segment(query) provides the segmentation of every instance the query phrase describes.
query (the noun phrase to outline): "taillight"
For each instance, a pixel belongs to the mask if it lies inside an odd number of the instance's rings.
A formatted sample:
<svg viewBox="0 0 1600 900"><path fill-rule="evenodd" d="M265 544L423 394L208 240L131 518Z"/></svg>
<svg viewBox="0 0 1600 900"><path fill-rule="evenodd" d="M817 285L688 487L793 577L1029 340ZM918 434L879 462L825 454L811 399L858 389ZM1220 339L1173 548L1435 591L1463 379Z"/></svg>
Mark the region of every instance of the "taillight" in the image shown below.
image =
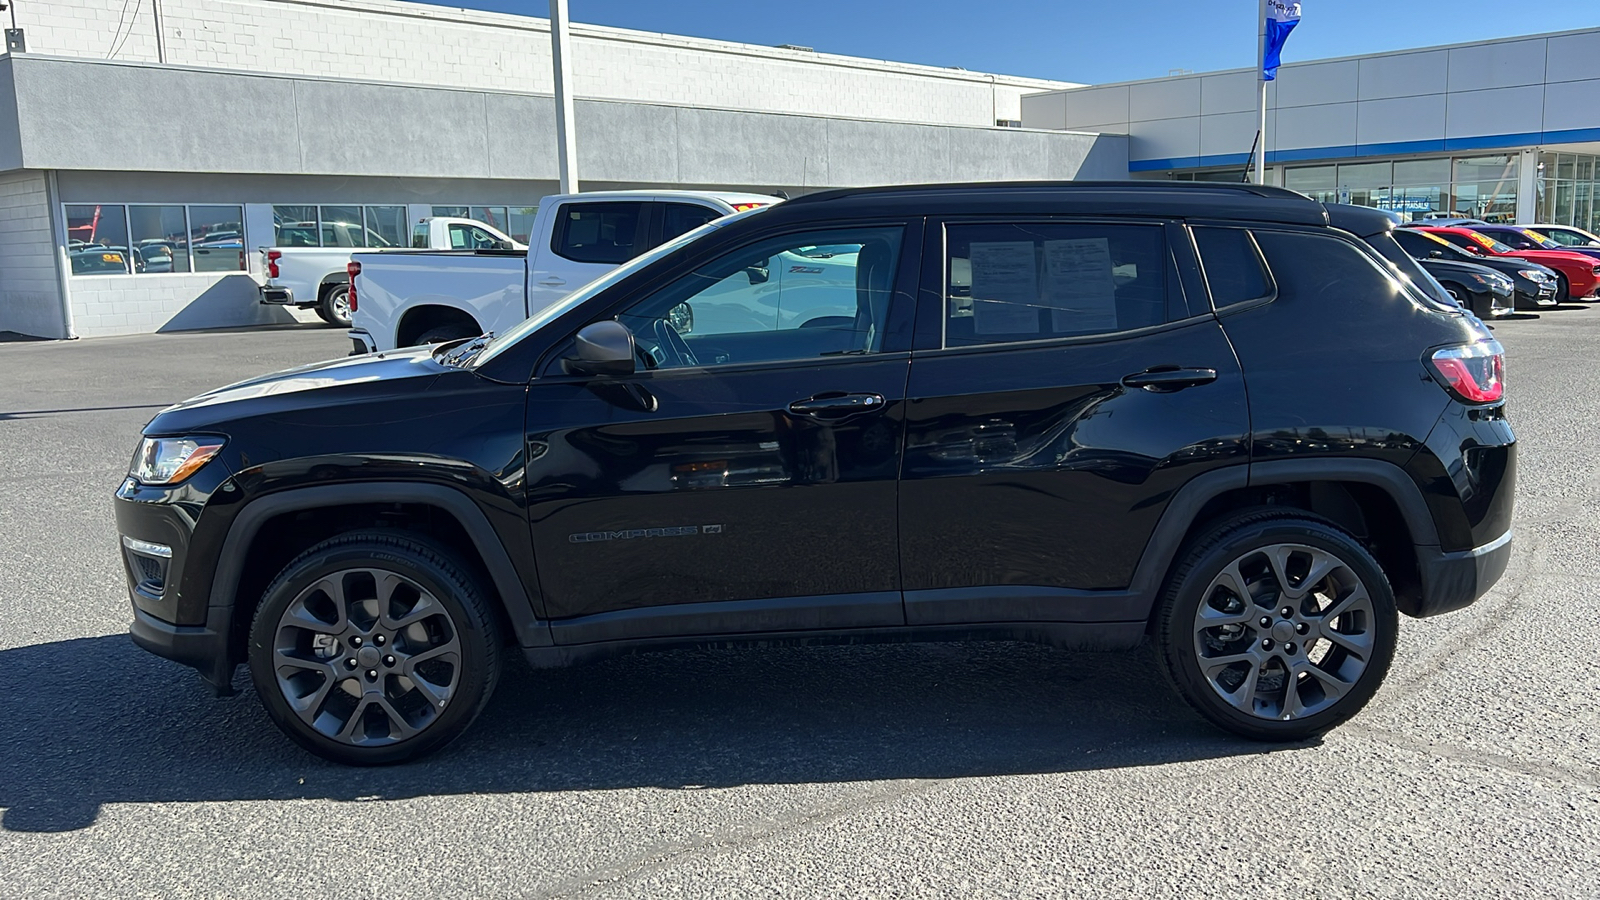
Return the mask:
<svg viewBox="0 0 1600 900"><path fill-rule="evenodd" d="M1504 351L1498 341L1490 340L1434 351L1430 360L1433 369L1452 394L1463 401L1473 403L1488 403L1500 401L1504 395Z"/></svg>
<svg viewBox="0 0 1600 900"><path fill-rule="evenodd" d="M356 261L352 261L347 264L346 270L349 280L348 301L350 313L354 313L357 309L357 293L356 278L361 272L361 263Z"/></svg>
<svg viewBox="0 0 1600 900"><path fill-rule="evenodd" d="M280 277L280 271L278 263L282 256L281 251L275 250L268 250L266 254L268 277L275 279Z"/></svg>

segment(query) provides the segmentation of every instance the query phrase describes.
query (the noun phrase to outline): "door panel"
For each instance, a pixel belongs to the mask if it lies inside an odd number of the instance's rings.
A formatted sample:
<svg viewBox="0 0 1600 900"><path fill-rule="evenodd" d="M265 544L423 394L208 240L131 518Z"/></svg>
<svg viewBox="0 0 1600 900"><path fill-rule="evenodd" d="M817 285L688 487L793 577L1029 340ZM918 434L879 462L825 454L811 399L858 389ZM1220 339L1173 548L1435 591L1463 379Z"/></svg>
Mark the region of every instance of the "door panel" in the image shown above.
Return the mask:
<svg viewBox="0 0 1600 900"><path fill-rule="evenodd" d="M907 434L900 500L902 570L909 623L1011 621L1077 621L1116 617L1120 610L1110 598L1098 613L1091 592L1124 592L1160 516L1177 488L1206 470L1247 462L1248 409L1240 368L1219 323L1193 293L1192 255L1172 254L1164 241L1120 224L1104 229L1105 242L1082 223L1031 223L1014 235L974 228L966 241L952 222L945 244L955 263L944 269L926 264L918 325L919 347L939 336L923 326L928 314L947 320L946 339L987 345L915 352L907 395ZM1014 302L1026 312L991 311L987 330L982 304ZM1104 335L1051 340L1052 333L1107 328ZM1022 251L1027 240L1037 240L1037 254ZM1028 260L1037 259L1037 276L1029 275Z"/></svg>
<svg viewBox="0 0 1600 900"><path fill-rule="evenodd" d="M533 538L548 606L555 619L662 605L889 592L869 605L882 608L869 624L901 624L895 499L908 353L873 358L733 371L711 369L651 373L606 381L535 384L530 394L528 492ZM883 399L869 409L809 415L787 409L794 402L843 394L873 394ZM861 610L848 610L846 625L863 624ZM815 627L827 627L827 617L812 616Z"/></svg>

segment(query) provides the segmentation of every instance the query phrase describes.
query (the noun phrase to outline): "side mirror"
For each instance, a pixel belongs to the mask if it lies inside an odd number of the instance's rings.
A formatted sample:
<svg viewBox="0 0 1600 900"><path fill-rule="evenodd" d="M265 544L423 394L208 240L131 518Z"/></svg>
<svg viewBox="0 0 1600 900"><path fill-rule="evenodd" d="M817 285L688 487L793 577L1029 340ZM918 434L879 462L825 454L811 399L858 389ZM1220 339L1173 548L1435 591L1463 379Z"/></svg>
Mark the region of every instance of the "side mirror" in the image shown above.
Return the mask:
<svg viewBox="0 0 1600 900"><path fill-rule="evenodd" d="M750 266L745 268L745 272L751 285L763 284L769 281L770 275L770 259L763 260L758 264Z"/></svg>
<svg viewBox="0 0 1600 900"><path fill-rule="evenodd" d="M688 302L683 302L670 309L667 316L667 322L679 335L692 333L694 322L694 315L692 307Z"/></svg>
<svg viewBox="0 0 1600 900"><path fill-rule="evenodd" d="M514 250L515 248L513 242L506 240L497 241L497 249L504 250Z"/></svg>
<svg viewBox="0 0 1600 900"><path fill-rule="evenodd" d="M563 360L563 367L567 374L620 376L634 374L636 367L635 344L634 336L627 327L613 320L604 320L584 327L574 336L574 346L571 354Z"/></svg>
<svg viewBox="0 0 1600 900"><path fill-rule="evenodd" d="M1442 251L1437 249L1429 251L1428 256L1430 258L1437 259L1441 259L1444 255Z"/></svg>

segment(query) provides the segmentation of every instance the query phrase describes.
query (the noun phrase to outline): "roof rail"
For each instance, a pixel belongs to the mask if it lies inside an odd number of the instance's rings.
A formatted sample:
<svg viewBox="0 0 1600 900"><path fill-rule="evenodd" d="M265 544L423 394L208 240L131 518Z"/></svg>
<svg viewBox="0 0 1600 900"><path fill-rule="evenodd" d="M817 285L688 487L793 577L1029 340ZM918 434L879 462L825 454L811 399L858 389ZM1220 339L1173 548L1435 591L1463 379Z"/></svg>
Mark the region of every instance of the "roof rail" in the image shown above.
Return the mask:
<svg viewBox="0 0 1600 900"><path fill-rule="evenodd" d="M896 194L935 193L973 191L1022 191L1061 190L1065 191L1114 189L1146 192L1171 191L1247 194L1264 198L1317 203L1307 196L1284 188L1246 183L1158 181L1150 180L1117 180L1089 181L970 182L966 183L939 183L877 186L833 189L804 195L787 201L787 206L853 197Z"/></svg>

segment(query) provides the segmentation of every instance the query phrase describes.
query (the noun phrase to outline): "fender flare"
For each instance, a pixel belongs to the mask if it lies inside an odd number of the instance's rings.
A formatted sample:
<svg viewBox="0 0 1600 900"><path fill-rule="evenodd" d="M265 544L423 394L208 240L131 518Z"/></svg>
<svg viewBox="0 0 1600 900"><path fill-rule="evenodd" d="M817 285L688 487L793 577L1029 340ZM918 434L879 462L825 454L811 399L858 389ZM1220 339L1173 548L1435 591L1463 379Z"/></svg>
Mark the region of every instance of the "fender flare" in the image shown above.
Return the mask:
<svg viewBox="0 0 1600 900"><path fill-rule="evenodd" d="M1272 461L1236 465L1214 470L1193 478L1175 493L1154 529L1136 568L1128 591L1134 596L1147 598L1152 610L1187 533L1205 504L1228 491L1244 488L1312 481L1356 482L1380 487L1396 504L1417 548L1439 548L1438 531L1418 485L1397 464L1371 459L1322 458Z"/></svg>
<svg viewBox="0 0 1600 900"><path fill-rule="evenodd" d="M281 514L320 507L372 503L413 503L439 507L456 518L477 550L489 574L519 644L524 647L549 646L552 642L547 623L538 619L533 602L506 549L481 509L463 492L443 485L405 482L356 482L341 484L310 486L269 494L248 502L230 525L212 581L207 621L208 627L224 635L231 634L235 597L243 572L246 550L266 521Z"/></svg>

